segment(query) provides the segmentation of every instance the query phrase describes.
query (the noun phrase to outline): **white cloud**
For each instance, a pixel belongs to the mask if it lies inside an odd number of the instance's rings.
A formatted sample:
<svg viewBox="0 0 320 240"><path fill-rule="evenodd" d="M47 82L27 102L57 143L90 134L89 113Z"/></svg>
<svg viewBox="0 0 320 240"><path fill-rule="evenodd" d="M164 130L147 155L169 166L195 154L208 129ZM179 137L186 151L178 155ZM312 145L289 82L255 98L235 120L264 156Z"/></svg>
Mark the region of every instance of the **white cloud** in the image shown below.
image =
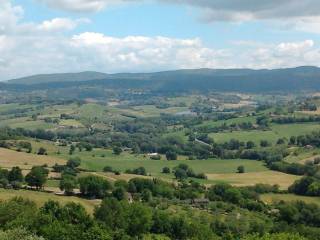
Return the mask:
<svg viewBox="0 0 320 240"><path fill-rule="evenodd" d="M277 46L276 50L281 54L290 55L296 55L304 52L311 49L314 45L314 41L312 40L306 40L302 42L285 43L281 43Z"/></svg>
<svg viewBox="0 0 320 240"><path fill-rule="evenodd" d="M205 10L207 20L212 21L246 21L256 19L283 19L301 17L309 17L320 16L320 2L317 0L280 0L282 1L274 0L262 1L252 0L155 0L161 2L194 6ZM149 2L152 0L37 0L51 7L69 11L84 12L93 12L101 10L110 5L131 2Z"/></svg>
<svg viewBox="0 0 320 240"><path fill-rule="evenodd" d="M11 30L15 27L17 23L21 18L22 17L24 12L21 6L12 6L12 4L7 0L0 0L0 34L2 34Z"/></svg>
<svg viewBox="0 0 320 240"><path fill-rule="evenodd" d="M109 6L131 2L150 2L155 1L163 3L186 5L198 8L201 10L200 18L206 22L217 22L222 21L233 22L266 21L273 22L273 27L282 27L282 29L292 29L305 32L309 32L320 33L320 2L317 0L270 0L266 1L250 0L36 0L50 7L66 11L87 13L100 11Z"/></svg>
<svg viewBox="0 0 320 240"><path fill-rule="evenodd" d="M46 31L58 31L71 30L75 29L78 25L80 23L87 23L91 21L87 19L82 19L74 20L67 18L55 18L53 19L44 21L37 27L41 32L41 30Z"/></svg>
<svg viewBox="0 0 320 240"><path fill-rule="evenodd" d="M95 62L104 69L114 72L121 71L142 71L161 70L184 67L189 68L205 67L213 61L219 59L222 68L223 63L227 64L224 59L228 59L225 55L224 51L218 51L205 47L199 39L177 39L158 36L158 37L130 36L122 38L109 37L99 33L92 33L88 32L75 36L71 39L71 43L74 48L80 50L84 53L89 56L87 65L91 62Z"/></svg>
<svg viewBox="0 0 320 240"><path fill-rule="evenodd" d="M285 42L277 44L271 44L256 48L251 49L247 49L243 56L245 60L248 67L259 68L271 68L288 67L292 67L304 65L314 65L319 62L320 58L320 49L315 44L313 40L306 40L299 42Z"/></svg>
<svg viewBox="0 0 320 240"><path fill-rule="evenodd" d="M87 32L76 34L70 34L69 30L73 29L84 20L74 20L66 18L57 18L38 23L29 23L23 22L23 9L18 6L14 6L8 1L0 0L0 25L3 29L0 33L0 79L2 80L40 73L69 72L92 70L107 72L138 72L185 68L233 68L237 67L266 68L288 67L302 65L313 65L320 62L320 49L316 42L309 40L298 42L285 42L277 44L271 44L237 41L238 47L233 49L216 49L207 46L198 38L182 39L159 36L152 37L142 36L113 37L101 33Z"/></svg>

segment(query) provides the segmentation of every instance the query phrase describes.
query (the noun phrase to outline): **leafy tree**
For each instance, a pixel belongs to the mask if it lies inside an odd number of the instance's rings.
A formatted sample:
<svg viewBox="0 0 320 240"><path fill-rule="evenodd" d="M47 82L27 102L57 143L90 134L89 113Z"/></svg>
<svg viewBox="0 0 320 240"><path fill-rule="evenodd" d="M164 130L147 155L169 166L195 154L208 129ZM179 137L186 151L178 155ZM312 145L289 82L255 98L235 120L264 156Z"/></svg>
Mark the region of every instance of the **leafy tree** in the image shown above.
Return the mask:
<svg viewBox="0 0 320 240"><path fill-rule="evenodd" d="M245 173L245 167L244 166L240 166L237 168L237 172L240 173Z"/></svg>
<svg viewBox="0 0 320 240"><path fill-rule="evenodd" d="M105 166L103 169L104 172L111 172L112 173L113 172L113 168L110 166Z"/></svg>
<svg viewBox="0 0 320 240"><path fill-rule="evenodd" d="M124 201L118 201L117 199L113 198L105 198L102 202L99 207L95 209L94 215L96 219L102 222L106 227L111 229L112 230L122 229L126 229L128 224L129 218L127 218L128 214L127 213L129 206L128 202Z"/></svg>
<svg viewBox="0 0 320 240"><path fill-rule="evenodd" d="M0 179L8 179L9 171L6 169L1 169L0 167Z"/></svg>
<svg viewBox="0 0 320 240"><path fill-rule="evenodd" d="M77 187L77 181L75 177L76 176L66 174L65 173L60 181L60 182L59 186L62 191L65 191L66 194L69 195L73 194L74 189Z"/></svg>
<svg viewBox="0 0 320 240"><path fill-rule="evenodd" d="M123 180L118 180L114 182L114 187L126 189L124 190L127 190L129 185L127 181Z"/></svg>
<svg viewBox="0 0 320 240"><path fill-rule="evenodd" d="M267 147L271 144L266 140L261 140L260 142L260 146L263 147Z"/></svg>
<svg viewBox="0 0 320 240"><path fill-rule="evenodd" d="M14 167L13 167L10 172L9 170L8 177L9 182L23 182L24 176L23 178L22 170L18 167Z"/></svg>
<svg viewBox="0 0 320 240"><path fill-rule="evenodd" d="M289 191L299 195L308 195L312 193L315 193L316 189L316 185L317 187L319 182L320 183L316 178L312 177L304 177L300 179L295 181L289 188ZM313 187L310 187L311 186Z"/></svg>
<svg viewBox="0 0 320 240"><path fill-rule="evenodd" d="M291 136L289 142L292 146L293 145L296 144L296 137L295 136Z"/></svg>
<svg viewBox="0 0 320 240"><path fill-rule="evenodd" d="M263 236L255 235L249 235L241 239L242 240L307 240L306 238L302 237L297 234L291 233L280 233L276 234L268 234Z"/></svg>
<svg viewBox="0 0 320 240"><path fill-rule="evenodd" d="M45 148L41 147L40 147L37 154L40 155L47 155L47 150Z"/></svg>
<svg viewBox="0 0 320 240"><path fill-rule="evenodd" d="M72 155L76 149L77 148L73 145L71 145L69 151L69 155Z"/></svg>
<svg viewBox="0 0 320 240"><path fill-rule="evenodd" d="M162 173L166 174L170 174L171 172L171 171L169 167L165 167L162 169Z"/></svg>
<svg viewBox="0 0 320 240"><path fill-rule="evenodd" d="M147 174L147 172L145 168L144 167L141 167L131 170L130 169L126 170L127 175L128 174L132 174L146 176Z"/></svg>
<svg viewBox="0 0 320 240"><path fill-rule="evenodd" d="M116 155L120 155L122 153L122 149L119 147L114 147L113 149L113 153Z"/></svg>
<svg viewBox="0 0 320 240"><path fill-rule="evenodd" d="M169 160L177 160L177 153L172 151L168 151L167 153L166 151L166 159Z"/></svg>
<svg viewBox="0 0 320 240"><path fill-rule="evenodd" d="M150 202L152 199L152 192L148 189L144 189L141 194L141 197L142 201L146 202Z"/></svg>
<svg viewBox="0 0 320 240"><path fill-rule="evenodd" d="M248 141L246 144L246 148L249 149L251 149L255 147L255 143L252 141Z"/></svg>
<svg viewBox="0 0 320 240"><path fill-rule="evenodd" d="M32 151L32 146L30 142L22 141L18 143L18 146L22 148L27 149L27 153L31 153Z"/></svg>
<svg viewBox="0 0 320 240"><path fill-rule="evenodd" d="M120 201L122 200L126 200L127 198L127 194L126 190L122 187L117 187L117 188L113 190L112 195L115 198Z"/></svg>
<svg viewBox="0 0 320 240"><path fill-rule="evenodd" d="M188 178L187 172L183 169L179 168L177 169L176 169L174 174L175 174L176 179L181 180Z"/></svg>
<svg viewBox="0 0 320 240"><path fill-rule="evenodd" d="M82 195L93 198L102 198L106 196L107 192L107 191L112 189L112 185L108 181L103 178L98 176L94 176L90 175L90 176L83 177L78 179L80 186L80 191L82 194Z"/></svg>
<svg viewBox="0 0 320 240"><path fill-rule="evenodd" d="M238 203L239 203L242 198L242 195L240 191L236 188L230 188L226 190L223 197L229 202L237 204Z"/></svg>
<svg viewBox="0 0 320 240"><path fill-rule="evenodd" d="M35 187L38 189L42 188L45 183L47 180L48 175L49 171L43 167L39 166L36 166L32 168L30 172L26 175L25 180L29 186L34 187Z"/></svg>
<svg viewBox="0 0 320 240"><path fill-rule="evenodd" d="M78 157L74 157L76 158L71 158L68 160L66 165L71 168L74 169L80 166L81 162L81 159Z"/></svg>
<svg viewBox="0 0 320 240"><path fill-rule="evenodd" d="M140 203L132 203L128 209L127 215L127 219L129 219L127 229L127 233L132 236L141 236L144 234L149 232L151 228L152 224L152 214L151 209L147 207Z"/></svg>
<svg viewBox="0 0 320 240"><path fill-rule="evenodd" d="M5 231L0 231L0 239L3 240L18 240L16 239L23 240L45 240L44 238L40 237L37 236L33 234L28 232L27 230L18 228L16 229L12 229Z"/></svg>
<svg viewBox="0 0 320 240"><path fill-rule="evenodd" d="M105 229L101 227L97 224L93 224L95 225L91 227L84 233L83 238L85 240L112 240L112 238L110 232Z"/></svg>

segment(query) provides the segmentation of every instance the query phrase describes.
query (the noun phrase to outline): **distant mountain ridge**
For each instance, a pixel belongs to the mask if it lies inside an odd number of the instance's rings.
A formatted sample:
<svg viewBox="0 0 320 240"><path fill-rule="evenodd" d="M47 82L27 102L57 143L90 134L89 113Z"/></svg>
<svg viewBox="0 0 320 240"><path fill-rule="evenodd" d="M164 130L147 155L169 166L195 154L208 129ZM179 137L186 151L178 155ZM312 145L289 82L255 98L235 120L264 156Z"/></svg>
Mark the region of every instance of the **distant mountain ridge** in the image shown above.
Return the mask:
<svg viewBox="0 0 320 240"><path fill-rule="evenodd" d="M37 75L8 81L6 85L18 85L19 88L45 89L88 86L98 86L102 88L117 89L136 89L147 90L153 92L166 92L219 91L261 92L286 91L296 91L313 90L320 91L320 68L309 66L301 66L303 67L276 69L269 70L265 69L256 70L250 69L201 69L179 70L148 73L126 73L110 74L95 72Z"/></svg>
<svg viewBox="0 0 320 240"><path fill-rule="evenodd" d="M84 71L86 72L72 73L68 73L46 74L42 74L30 76L14 79L7 81L7 83L22 84L37 84L55 82L69 82L84 81L102 79L107 78L108 74L98 72L90 71Z"/></svg>

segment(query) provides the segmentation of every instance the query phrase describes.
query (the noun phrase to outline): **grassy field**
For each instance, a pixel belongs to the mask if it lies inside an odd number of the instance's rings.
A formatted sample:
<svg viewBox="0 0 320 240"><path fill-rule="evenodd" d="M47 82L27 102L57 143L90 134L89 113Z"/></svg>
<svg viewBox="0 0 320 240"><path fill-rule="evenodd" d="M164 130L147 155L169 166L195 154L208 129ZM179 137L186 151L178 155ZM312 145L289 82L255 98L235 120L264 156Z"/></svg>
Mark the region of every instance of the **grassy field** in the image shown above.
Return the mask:
<svg viewBox="0 0 320 240"><path fill-rule="evenodd" d="M273 185L279 185L281 189L287 189L296 180L300 178L299 176L290 175L278 172L272 171L265 171L261 172L252 172L241 174L236 173L218 174L207 174L209 182L213 183L218 182L224 182L229 183L235 186L250 186L254 185L258 183L263 183Z"/></svg>
<svg viewBox="0 0 320 240"><path fill-rule="evenodd" d="M275 142L277 138L277 136L274 132L270 131L262 131L254 130L250 131L238 131L219 133L213 133L208 135L213 138L215 142L222 143L232 140L230 139L235 139L241 141L246 142L250 140L256 143L258 143L262 140L267 140L270 142Z"/></svg>
<svg viewBox="0 0 320 240"><path fill-rule="evenodd" d="M39 129L51 129L55 127L55 125L53 124L47 123L41 120L37 120L35 121L33 120L29 117L23 117L19 118L14 118L5 120L1 120L0 125L0 127L7 126L11 127L12 128L24 128L32 130Z"/></svg>
<svg viewBox="0 0 320 240"><path fill-rule="evenodd" d="M315 157L319 157L320 155L320 149L309 149L294 147L296 148L291 148L290 150L292 153L284 159L286 162L293 163L299 163L303 164L307 162L308 161L312 161Z"/></svg>
<svg viewBox="0 0 320 240"><path fill-rule="evenodd" d="M163 167L167 166L173 168L179 164L182 163L188 164L191 167L197 172L216 173L229 173L236 172L237 167L241 165L245 166L248 172L254 172L267 170L266 169L261 162L249 160L217 160L213 159L207 160L181 160L177 161L155 160L150 160L149 157L141 155L134 155L127 153L123 153L119 156L114 155L110 150L96 150L92 152L84 152L79 154L75 154L72 156L79 156L82 160L81 166L87 169L96 171L100 171L106 166L110 166L117 170L123 171L139 167L144 166L149 173L153 174L157 174L161 172Z"/></svg>
<svg viewBox="0 0 320 240"><path fill-rule="evenodd" d="M261 195L261 200L269 204L273 202L285 201L286 202L303 201L307 203L312 203L316 204L320 206L320 197L315 197L301 196L290 194L265 194Z"/></svg>
<svg viewBox="0 0 320 240"><path fill-rule="evenodd" d="M247 122L255 123L256 121L256 117L252 116L248 116L250 117L240 117L226 120L214 121L207 121L197 126L204 126L217 127L223 125L224 123L228 125L233 124L235 124Z"/></svg>
<svg viewBox="0 0 320 240"><path fill-rule="evenodd" d="M12 150L1 148L0 149L0 167L6 168L10 168L14 166L18 166L23 169L31 169L32 166L37 166L47 164L48 166L52 166L56 163L60 164L64 164L66 162L62 159L50 156L41 156L33 154L23 153L25 152L19 152Z"/></svg>
<svg viewBox="0 0 320 240"><path fill-rule="evenodd" d="M57 201L61 203L61 204L65 204L71 202L80 203L88 212L92 214L94 210L95 206L96 206L101 202L98 200L88 200L76 197L70 196L61 196L55 195L51 193L40 192L24 190L10 190L0 189L0 200L4 200L2 201L8 200L15 197L20 197L34 201L40 208L46 201L50 200Z"/></svg>
<svg viewBox="0 0 320 240"><path fill-rule="evenodd" d="M216 141L220 143L228 141L232 139L236 139L240 141L244 141L245 142L249 140L259 143L262 140L267 140L270 142L274 143L280 138L289 138L292 136L304 135L313 131L320 130L320 124L316 123L303 123L299 124L275 124L271 126L271 130L265 131L258 130L244 131L238 131L218 133L213 133L209 135Z"/></svg>

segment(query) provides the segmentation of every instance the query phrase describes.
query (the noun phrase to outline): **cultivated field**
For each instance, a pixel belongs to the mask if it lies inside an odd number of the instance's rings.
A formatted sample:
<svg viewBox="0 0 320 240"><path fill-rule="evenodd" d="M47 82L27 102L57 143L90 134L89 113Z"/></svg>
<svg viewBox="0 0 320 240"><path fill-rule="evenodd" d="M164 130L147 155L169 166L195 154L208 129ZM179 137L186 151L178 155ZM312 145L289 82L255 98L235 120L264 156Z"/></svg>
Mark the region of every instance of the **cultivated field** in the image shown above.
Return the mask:
<svg viewBox="0 0 320 240"><path fill-rule="evenodd" d="M221 143L229 141L232 139L236 139L240 141L244 141L245 142L251 140L258 144L262 140L266 140L275 144L277 140L284 137L288 139L292 136L297 136L306 134L315 131L320 130L320 124L316 123L304 123L306 124L300 123L302 124L275 124L271 126L271 130L265 131L259 130L237 131L217 133L213 133L209 135L211 137L217 142Z"/></svg>
<svg viewBox="0 0 320 240"><path fill-rule="evenodd" d="M238 173L218 174L207 174L209 182L224 182L229 183L235 186L252 186L258 183L261 183L273 185L279 185L281 189L286 190L296 179L297 181L300 177L299 176L291 175L279 172L271 171L265 171L261 172L255 172L239 174Z"/></svg>
<svg viewBox="0 0 320 240"><path fill-rule="evenodd" d="M50 156L41 156L33 154L23 153L25 152L19 152L12 150L1 148L0 149L0 166L4 168L10 168L14 166L18 166L23 169L31 169L33 165L34 166L38 166L47 164L48 166L52 166L56 163L60 164L64 164L65 160L58 158Z"/></svg>
<svg viewBox="0 0 320 240"><path fill-rule="evenodd" d="M320 197L313 197L301 196L290 194L264 194L262 195L261 196L261 200L269 204L275 202L283 201L287 202L302 201L306 202L307 203L312 203L316 204L320 206Z"/></svg>

